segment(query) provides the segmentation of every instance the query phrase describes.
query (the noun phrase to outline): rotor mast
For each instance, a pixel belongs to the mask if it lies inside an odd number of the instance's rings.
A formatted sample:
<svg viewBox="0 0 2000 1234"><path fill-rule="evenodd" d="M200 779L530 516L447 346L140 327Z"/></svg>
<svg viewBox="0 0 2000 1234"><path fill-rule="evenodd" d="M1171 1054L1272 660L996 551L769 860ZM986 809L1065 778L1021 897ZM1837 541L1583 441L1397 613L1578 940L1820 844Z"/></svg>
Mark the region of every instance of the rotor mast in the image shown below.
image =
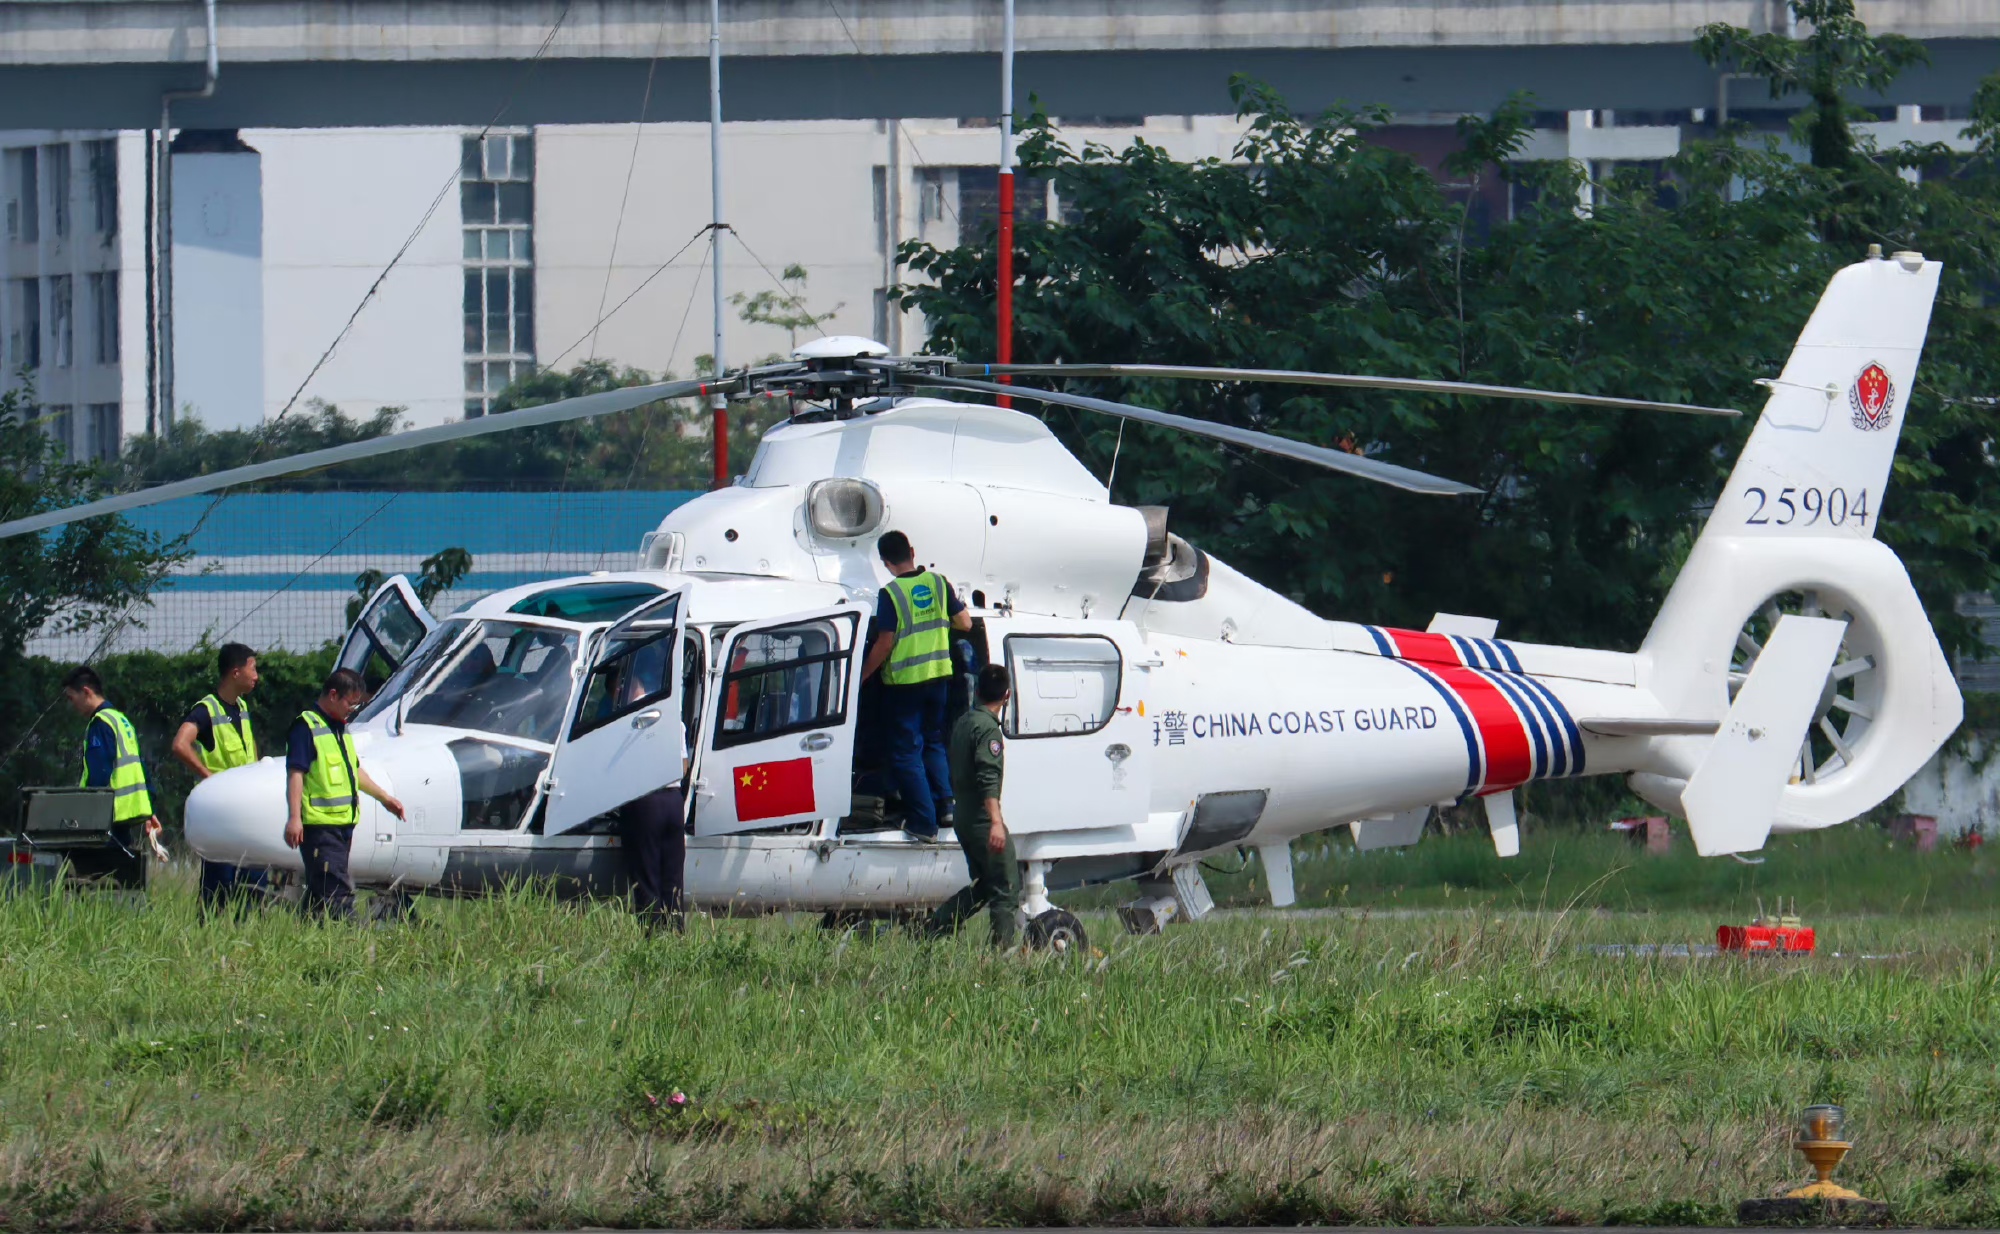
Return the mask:
<svg viewBox="0 0 2000 1234"><path fill-rule="evenodd" d="M996 361L1001 364L1012 363L1015 192L1013 142L1013 70L1015 31L1015 0L1003 0L1000 130L1001 148L998 173ZM1011 407L1012 399L1003 393L996 400L1001 407ZM1004 375L1001 383L1012 384Z"/></svg>
<svg viewBox="0 0 2000 1234"><path fill-rule="evenodd" d="M718 381L726 371L724 347L725 295L723 271L723 177L721 155L722 121L720 0L710 0L709 71L711 168L712 172L711 275L713 295L713 372ZM713 488L726 488L730 481L727 397L719 391L711 394L713 446Z"/></svg>

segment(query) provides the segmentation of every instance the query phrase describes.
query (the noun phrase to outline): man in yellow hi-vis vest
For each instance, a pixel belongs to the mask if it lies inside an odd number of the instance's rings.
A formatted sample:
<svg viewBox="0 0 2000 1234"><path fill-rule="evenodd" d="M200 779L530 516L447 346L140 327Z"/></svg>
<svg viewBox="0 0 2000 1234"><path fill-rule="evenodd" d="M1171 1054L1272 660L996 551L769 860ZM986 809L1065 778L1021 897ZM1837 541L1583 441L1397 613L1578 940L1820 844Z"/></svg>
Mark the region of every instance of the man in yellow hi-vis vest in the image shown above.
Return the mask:
<svg viewBox="0 0 2000 1234"><path fill-rule="evenodd" d="M360 816L359 793L370 795L399 820L405 816L402 803L374 782L360 762L346 724L367 700L368 692L360 675L349 669L336 669L328 677L316 704L299 715L288 734L286 844L300 849L304 871L303 910L342 918L353 915L353 888L348 863L353 833Z"/></svg>
<svg viewBox="0 0 2000 1234"><path fill-rule="evenodd" d="M172 743L172 754L201 781L219 773L256 762L260 753L245 698L260 682L256 654L248 645L231 642L220 647L217 658L218 678L214 691L201 699L185 714ZM233 898L253 894L268 885L264 870L204 859L201 864L200 901L205 913Z"/></svg>
<svg viewBox="0 0 2000 1234"><path fill-rule="evenodd" d="M80 666L67 673L61 690L74 711L87 719L80 786L113 789L113 834L127 854L114 859L116 875L135 878L144 871L139 845L157 836L161 829L154 810L149 780L140 753L136 730L128 718L104 699L101 677L89 666Z"/></svg>
<svg viewBox="0 0 2000 1234"><path fill-rule="evenodd" d="M879 537L878 555L894 577L881 589L874 626L876 633L864 665L863 680L882 672L888 763L902 800L905 831L925 839L935 839L952 797L944 727L950 677L954 672L950 646L952 631L970 631L971 617L942 574L917 566L912 542L902 531L892 530Z"/></svg>

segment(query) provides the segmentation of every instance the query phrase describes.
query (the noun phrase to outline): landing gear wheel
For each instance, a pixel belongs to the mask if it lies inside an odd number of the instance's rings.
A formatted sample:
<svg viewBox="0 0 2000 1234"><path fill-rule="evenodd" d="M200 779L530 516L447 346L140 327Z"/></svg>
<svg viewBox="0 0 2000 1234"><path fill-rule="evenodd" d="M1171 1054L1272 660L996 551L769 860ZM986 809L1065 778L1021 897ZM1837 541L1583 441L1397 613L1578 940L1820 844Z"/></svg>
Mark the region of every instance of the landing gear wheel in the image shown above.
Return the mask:
<svg viewBox="0 0 2000 1234"><path fill-rule="evenodd" d="M384 927L417 923L415 898L410 892L399 890L379 892L371 898L367 913L367 924L372 927Z"/></svg>
<svg viewBox="0 0 2000 1234"><path fill-rule="evenodd" d="M1075 915L1061 908L1052 908L1029 920L1026 927L1026 938L1029 945L1036 950L1051 951L1059 955L1083 953L1088 947L1088 939L1082 923Z"/></svg>

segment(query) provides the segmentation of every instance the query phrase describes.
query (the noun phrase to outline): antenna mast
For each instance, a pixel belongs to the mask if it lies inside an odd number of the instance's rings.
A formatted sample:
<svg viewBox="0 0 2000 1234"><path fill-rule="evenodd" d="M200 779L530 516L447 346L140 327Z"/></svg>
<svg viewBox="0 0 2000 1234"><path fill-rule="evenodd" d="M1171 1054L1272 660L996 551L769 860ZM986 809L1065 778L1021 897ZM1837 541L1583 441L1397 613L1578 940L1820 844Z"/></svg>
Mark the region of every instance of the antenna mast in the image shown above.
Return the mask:
<svg viewBox="0 0 2000 1234"><path fill-rule="evenodd" d="M718 380L725 373L724 334L725 293L723 271L723 177L721 155L722 121L720 0L710 0L710 134L712 181L711 274L713 293L713 369ZM711 395L714 470L713 487L719 489L730 484L728 420L725 394L718 392Z"/></svg>
<svg viewBox="0 0 2000 1234"><path fill-rule="evenodd" d="M997 320L996 361L1003 366L1012 362L1015 184L1013 170L1013 69L1015 30L1014 0L1003 0L1000 133L1001 150L998 174L997 267ZM1004 408L1013 405L1010 397L1001 394L995 401ZM1012 384L1004 374L999 381Z"/></svg>

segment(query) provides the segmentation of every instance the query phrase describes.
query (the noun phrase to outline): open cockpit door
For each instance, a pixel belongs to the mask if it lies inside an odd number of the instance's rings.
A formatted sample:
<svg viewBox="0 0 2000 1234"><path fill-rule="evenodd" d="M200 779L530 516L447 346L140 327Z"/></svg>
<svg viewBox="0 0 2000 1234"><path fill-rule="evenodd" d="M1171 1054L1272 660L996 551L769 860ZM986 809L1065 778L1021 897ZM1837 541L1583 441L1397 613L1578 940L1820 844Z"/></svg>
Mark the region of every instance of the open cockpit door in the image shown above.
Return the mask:
<svg viewBox="0 0 2000 1234"><path fill-rule="evenodd" d="M405 575L388 577L364 605L341 647L336 666L360 672L370 692L378 690L437 624Z"/></svg>
<svg viewBox="0 0 2000 1234"><path fill-rule="evenodd" d="M778 827L850 813L859 673L865 657L861 643L865 614L859 605L852 604L742 625L728 631L711 683L694 818L696 835L717 835Z"/></svg>
<svg viewBox="0 0 2000 1234"><path fill-rule="evenodd" d="M681 703L674 693L682 687L686 598L684 590L670 593L627 615L603 634L580 692L581 698L555 754L544 820L545 834L559 834L684 778L688 747Z"/></svg>

